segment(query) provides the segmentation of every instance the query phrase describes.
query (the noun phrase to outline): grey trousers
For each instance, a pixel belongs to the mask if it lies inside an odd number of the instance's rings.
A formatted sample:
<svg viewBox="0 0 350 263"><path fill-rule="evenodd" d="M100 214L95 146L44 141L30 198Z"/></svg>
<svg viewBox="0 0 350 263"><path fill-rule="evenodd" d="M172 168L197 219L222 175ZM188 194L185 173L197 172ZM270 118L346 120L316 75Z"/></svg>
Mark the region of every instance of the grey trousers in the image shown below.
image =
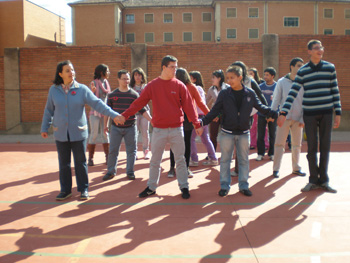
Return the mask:
<svg viewBox="0 0 350 263"><path fill-rule="evenodd" d="M176 175L180 189L184 188L188 188L188 176L187 169L184 156L185 150L184 138L183 127L179 127L177 128L153 128L151 144L151 149L152 155L150 163L148 186L151 190L155 190L157 188L160 176L160 165L166 144L169 143L172 150L174 154L176 166Z"/></svg>

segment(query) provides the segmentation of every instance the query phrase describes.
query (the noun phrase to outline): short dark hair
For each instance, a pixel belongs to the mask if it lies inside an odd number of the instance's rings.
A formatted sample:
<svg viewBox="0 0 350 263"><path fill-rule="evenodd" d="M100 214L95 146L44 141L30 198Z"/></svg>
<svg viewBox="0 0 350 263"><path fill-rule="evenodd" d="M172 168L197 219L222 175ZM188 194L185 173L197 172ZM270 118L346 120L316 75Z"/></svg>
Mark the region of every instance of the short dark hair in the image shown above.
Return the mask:
<svg viewBox="0 0 350 263"><path fill-rule="evenodd" d="M267 72L271 75L275 77L276 75L276 70L272 67L267 67L264 71L264 73Z"/></svg>
<svg viewBox="0 0 350 263"><path fill-rule="evenodd" d="M171 55L165 55L167 56L163 57L161 64L161 68L163 68L163 66L167 67L168 66L170 62L176 62L178 61L177 58Z"/></svg>
<svg viewBox="0 0 350 263"><path fill-rule="evenodd" d="M142 76L141 84L143 84L147 83L147 77L145 73L141 67L138 67L134 69L131 74L130 87L134 87L135 85L135 76L134 78L135 73L137 73Z"/></svg>
<svg viewBox="0 0 350 263"><path fill-rule="evenodd" d="M190 77L186 69L182 68L178 68L176 71L176 78L182 82L186 85L191 83Z"/></svg>
<svg viewBox="0 0 350 263"><path fill-rule="evenodd" d="M53 83L57 85L61 85L63 82L63 80L59 74L60 73L62 73L63 69L64 66L68 65L72 65L71 61L69 60L64 60L66 61L59 62L57 65L55 76Z"/></svg>
<svg viewBox="0 0 350 263"><path fill-rule="evenodd" d="M238 77L243 76L243 69L239 66L235 65L233 66L229 66L226 71L226 73L232 73L234 74Z"/></svg>
<svg viewBox="0 0 350 263"><path fill-rule="evenodd" d="M290 62L290 72L291 70L291 66L295 67L295 65L299 62L300 62L304 63L303 59L299 57L297 57L293 58Z"/></svg>
<svg viewBox="0 0 350 263"><path fill-rule="evenodd" d="M193 79L195 79L195 83L194 84L198 86L202 86L200 87L204 88L203 79L201 73L198 71L192 71L188 73L190 74L188 75L192 76Z"/></svg>
<svg viewBox="0 0 350 263"><path fill-rule="evenodd" d="M108 71L108 66L104 64L98 64L100 65L96 66L94 74L94 79L101 79L102 75L106 75L107 69Z"/></svg>
<svg viewBox="0 0 350 263"><path fill-rule="evenodd" d="M119 70L118 73L118 79L121 79L121 76L124 74L128 74L130 73L126 70L122 69L123 70Z"/></svg>
<svg viewBox="0 0 350 263"><path fill-rule="evenodd" d="M225 76L223 70L219 69L220 70L216 70L211 74L214 76L218 78L220 78L220 84L219 82L220 87L217 88L220 88L221 87L225 80Z"/></svg>
<svg viewBox="0 0 350 263"><path fill-rule="evenodd" d="M307 45L308 50L312 50L313 46L313 45L318 44L322 45L321 41L313 39L314 40L310 40Z"/></svg>
<svg viewBox="0 0 350 263"><path fill-rule="evenodd" d="M244 62L240 61L236 61L230 65L233 66L237 66L241 68L242 70L242 79L244 82L246 78L248 73L247 71L247 67Z"/></svg>

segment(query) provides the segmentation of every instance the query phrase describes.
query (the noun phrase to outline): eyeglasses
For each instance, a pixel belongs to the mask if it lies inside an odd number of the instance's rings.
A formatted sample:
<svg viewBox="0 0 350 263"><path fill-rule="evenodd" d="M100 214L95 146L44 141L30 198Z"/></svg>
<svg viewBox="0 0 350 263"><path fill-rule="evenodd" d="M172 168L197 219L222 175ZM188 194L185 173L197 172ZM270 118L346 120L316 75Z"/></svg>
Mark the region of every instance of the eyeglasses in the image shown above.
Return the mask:
<svg viewBox="0 0 350 263"><path fill-rule="evenodd" d="M322 46L320 47L315 47L311 49L313 50L317 50L315 51L324 50L324 47Z"/></svg>

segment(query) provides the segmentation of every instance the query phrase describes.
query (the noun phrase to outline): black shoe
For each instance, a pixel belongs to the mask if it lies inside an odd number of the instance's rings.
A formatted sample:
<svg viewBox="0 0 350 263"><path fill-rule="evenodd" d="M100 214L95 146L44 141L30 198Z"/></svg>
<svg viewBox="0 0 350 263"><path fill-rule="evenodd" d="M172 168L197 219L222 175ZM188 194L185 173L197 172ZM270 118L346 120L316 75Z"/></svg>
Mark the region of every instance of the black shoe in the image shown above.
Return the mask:
<svg viewBox="0 0 350 263"><path fill-rule="evenodd" d="M219 196L223 197L227 195L228 194L228 190L222 189L221 189L218 194L219 194Z"/></svg>
<svg viewBox="0 0 350 263"><path fill-rule="evenodd" d="M151 190L148 186L144 191L139 194L139 196L140 198L147 197L156 193L156 191Z"/></svg>
<svg viewBox="0 0 350 263"><path fill-rule="evenodd" d="M88 190L85 190L81 192L80 200L87 200L89 197Z"/></svg>
<svg viewBox="0 0 350 263"><path fill-rule="evenodd" d="M88 166L94 166L94 164L93 159L88 159Z"/></svg>
<svg viewBox="0 0 350 263"><path fill-rule="evenodd" d="M60 192L58 196L57 194L56 200L61 201L66 199L72 196L72 195L71 191L70 193Z"/></svg>
<svg viewBox="0 0 350 263"><path fill-rule="evenodd" d="M107 172L103 177L103 181L106 181L112 179L115 175L116 174L112 174Z"/></svg>
<svg viewBox="0 0 350 263"><path fill-rule="evenodd" d="M279 171L273 171L273 174L272 174L275 178L279 178Z"/></svg>
<svg viewBox="0 0 350 263"><path fill-rule="evenodd" d="M299 176L304 176L307 174L301 170L297 170L299 171L294 171L291 173Z"/></svg>
<svg viewBox="0 0 350 263"><path fill-rule="evenodd" d="M127 174L127 178L130 180L135 180L135 175L133 174Z"/></svg>
<svg viewBox="0 0 350 263"><path fill-rule="evenodd" d="M330 187L328 183L325 183L321 185L322 189L323 189L328 192L333 193L337 193L337 190L336 190L331 187Z"/></svg>
<svg viewBox="0 0 350 263"><path fill-rule="evenodd" d="M185 199L189 199L190 198L190 194L188 188L182 188L181 190L182 194L182 198Z"/></svg>
<svg viewBox="0 0 350 263"><path fill-rule="evenodd" d="M243 189L239 191L246 196L252 196L252 192L248 189Z"/></svg>

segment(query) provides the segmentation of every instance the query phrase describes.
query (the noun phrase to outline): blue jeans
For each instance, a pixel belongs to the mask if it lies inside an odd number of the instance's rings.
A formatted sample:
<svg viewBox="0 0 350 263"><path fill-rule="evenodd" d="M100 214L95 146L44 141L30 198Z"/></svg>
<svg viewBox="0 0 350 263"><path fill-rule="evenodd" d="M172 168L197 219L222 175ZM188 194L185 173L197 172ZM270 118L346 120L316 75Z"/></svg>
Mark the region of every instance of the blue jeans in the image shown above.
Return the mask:
<svg viewBox="0 0 350 263"><path fill-rule="evenodd" d="M67 193L71 193L72 189L72 183L71 160L71 152L73 152L73 157L74 159L77 188L80 193L88 189L88 171L85 154L86 150L86 146L87 140L78 141L72 142L68 141L66 142L56 141L56 145L58 154L59 164L59 175L61 191Z"/></svg>
<svg viewBox="0 0 350 263"><path fill-rule="evenodd" d="M245 134L239 135L235 135L222 132L221 135L220 146L221 150L220 173L220 181L221 189L229 190L231 185L230 164L232 160L234 148L235 146L238 159L238 164L239 170L238 174L239 186L239 190L249 189L248 179L249 175L249 154L250 136L249 132Z"/></svg>
<svg viewBox="0 0 350 263"><path fill-rule="evenodd" d="M127 156L127 161L126 172L128 176L134 174L134 165L136 157L137 136L136 135L136 125L130 127L124 128L118 127L114 125L111 125L109 136L110 136L110 140L108 160L107 164L108 168L108 173L112 174L116 174L116 169L120 147L123 137L124 139Z"/></svg>

